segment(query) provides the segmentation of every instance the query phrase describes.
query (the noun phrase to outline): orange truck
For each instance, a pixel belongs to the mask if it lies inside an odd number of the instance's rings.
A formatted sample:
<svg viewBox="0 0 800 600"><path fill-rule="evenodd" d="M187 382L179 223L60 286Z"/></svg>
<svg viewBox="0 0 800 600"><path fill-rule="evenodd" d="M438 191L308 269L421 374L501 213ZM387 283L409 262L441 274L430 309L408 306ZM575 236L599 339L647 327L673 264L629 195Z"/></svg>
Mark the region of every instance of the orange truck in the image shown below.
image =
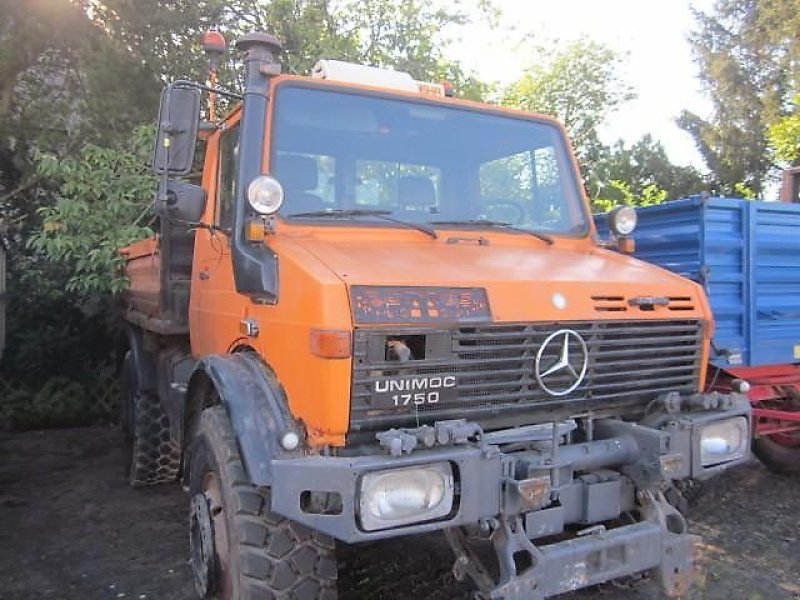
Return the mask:
<svg viewBox="0 0 800 600"><path fill-rule="evenodd" d="M156 201L159 234L125 249L130 288L124 299L123 404L121 421L130 454L130 482L136 486L183 479L190 493L190 559L197 592L201 598L335 598L336 590L335 541L351 544L442 530L454 551L456 577L471 578L483 599L539 599L635 573L649 572L670 596L682 595L693 581L692 550L697 541L678 509L680 481L709 478L749 458L750 405L741 393L703 393L713 319L701 286L626 255L635 221L632 209L617 210L610 219L616 242L600 244L564 129L552 118L448 97L445 86L417 82L405 73L331 61L321 61L310 77L281 75L276 38L254 32L237 40L245 68L242 96L187 80L169 84L162 97L154 169L162 176ZM200 123L202 92L239 100L224 120ZM200 137L206 143L200 180L187 181ZM221 53L223 40L212 33L206 45Z"/></svg>

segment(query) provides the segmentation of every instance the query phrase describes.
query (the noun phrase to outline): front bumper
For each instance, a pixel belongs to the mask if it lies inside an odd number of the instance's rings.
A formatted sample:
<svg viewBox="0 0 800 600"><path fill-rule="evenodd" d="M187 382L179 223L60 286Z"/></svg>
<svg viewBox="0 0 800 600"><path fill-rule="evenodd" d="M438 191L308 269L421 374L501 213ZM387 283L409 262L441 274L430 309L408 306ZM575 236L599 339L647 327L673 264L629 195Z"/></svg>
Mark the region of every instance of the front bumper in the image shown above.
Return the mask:
<svg viewBox="0 0 800 600"><path fill-rule="evenodd" d="M487 588L486 598L540 598L649 569L661 577L666 589L682 590L691 582L691 557L694 538L686 532L685 521L660 493L674 480L709 477L750 458L746 452L729 461L704 467L701 460L702 427L727 419L744 417L749 425L750 404L744 396L732 395L715 404L718 408L695 410L707 397L694 396L694 408L674 412L648 424L609 419L594 422L592 442L548 444L535 435L526 446L517 440L526 427L508 431L511 438L490 434L392 456L378 453L352 457L318 456L273 461L272 511L348 543L445 530L462 566L475 562L465 550L459 552L459 530L481 531L494 543L501 565L501 580ZM448 462L456 478L453 510L441 519L368 532L359 521L359 496L361 477L370 472ZM532 567L525 573L517 572L514 556L518 551L530 554ZM633 524L611 528L609 523L635 510L641 517ZM586 534L552 544L536 546L533 541L554 536L568 537L580 529ZM323 511L307 498L312 495L333 499ZM554 424L553 440L567 439ZM463 568L477 582L481 572Z"/></svg>

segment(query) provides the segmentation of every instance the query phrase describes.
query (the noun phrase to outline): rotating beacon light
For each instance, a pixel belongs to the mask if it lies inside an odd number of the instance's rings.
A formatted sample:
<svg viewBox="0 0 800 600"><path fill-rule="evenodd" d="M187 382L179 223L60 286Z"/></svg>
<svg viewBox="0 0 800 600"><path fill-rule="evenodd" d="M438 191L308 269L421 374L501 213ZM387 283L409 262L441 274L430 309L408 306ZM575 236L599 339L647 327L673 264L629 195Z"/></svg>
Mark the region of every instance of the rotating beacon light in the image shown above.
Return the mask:
<svg viewBox="0 0 800 600"><path fill-rule="evenodd" d="M216 94L214 90L217 85L220 62L226 50L226 41L222 34L216 30L209 30L203 34L201 43L209 64L208 85L211 89L209 94L208 107L208 119L213 122L215 117L216 107Z"/></svg>

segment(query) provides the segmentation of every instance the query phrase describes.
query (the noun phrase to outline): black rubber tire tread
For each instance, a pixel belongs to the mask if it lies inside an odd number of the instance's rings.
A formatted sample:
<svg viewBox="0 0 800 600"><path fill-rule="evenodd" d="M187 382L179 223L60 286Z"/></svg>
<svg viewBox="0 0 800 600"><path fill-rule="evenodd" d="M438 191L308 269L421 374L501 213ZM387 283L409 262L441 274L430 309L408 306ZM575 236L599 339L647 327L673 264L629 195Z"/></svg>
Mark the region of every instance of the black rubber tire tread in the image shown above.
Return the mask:
<svg viewBox="0 0 800 600"><path fill-rule="evenodd" d="M765 466L772 471L783 475L800 476L800 446L787 446L777 443L768 436L763 436L753 440L752 448L754 453Z"/></svg>
<svg viewBox="0 0 800 600"><path fill-rule="evenodd" d="M134 486L149 486L176 481L179 474L181 462L181 449L178 443L171 439L169 419L155 394L140 392L133 397L134 407L134 420L133 447L131 460L130 483Z"/></svg>
<svg viewBox="0 0 800 600"><path fill-rule="evenodd" d="M169 418L164 411L156 395L140 390L131 352L127 352L123 361L120 424L126 449L125 455L127 472L130 484L135 487L155 485L174 481L180 472L181 458L181 447L171 439Z"/></svg>
<svg viewBox="0 0 800 600"><path fill-rule="evenodd" d="M213 469L219 477L229 540L232 597L237 600L336 600L337 565L334 539L270 512L270 494L268 488L254 486L247 477L229 419L224 407L214 406L204 410L200 416L190 450L189 484L191 496L200 492L204 474Z"/></svg>

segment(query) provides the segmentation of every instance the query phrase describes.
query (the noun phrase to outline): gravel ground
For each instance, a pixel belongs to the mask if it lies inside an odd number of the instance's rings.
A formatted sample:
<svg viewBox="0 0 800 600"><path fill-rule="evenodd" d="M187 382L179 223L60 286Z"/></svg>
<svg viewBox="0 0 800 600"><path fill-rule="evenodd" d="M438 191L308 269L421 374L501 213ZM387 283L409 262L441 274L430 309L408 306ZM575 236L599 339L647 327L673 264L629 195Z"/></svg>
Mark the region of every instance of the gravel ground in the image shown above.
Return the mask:
<svg viewBox="0 0 800 600"><path fill-rule="evenodd" d="M117 433L110 428L88 428L0 435L0 599L128 599L188 600L194 598L187 558L188 547L186 530L188 498L177 485L135 491L128 487L122 472ZM691 529L704 537L701 552L703 576L688 598L707 600L800 600L800 480L776 476L755 462L719 479L700 501L691 518ZM470 588L454 582L449 572L452 556L441 535L432 535L340 548L340 599L470 599ZM625 600L648 600L662 597L651 582L645 581L623 586L609 584L563 597L572 599L607 598Z"/></svg>

